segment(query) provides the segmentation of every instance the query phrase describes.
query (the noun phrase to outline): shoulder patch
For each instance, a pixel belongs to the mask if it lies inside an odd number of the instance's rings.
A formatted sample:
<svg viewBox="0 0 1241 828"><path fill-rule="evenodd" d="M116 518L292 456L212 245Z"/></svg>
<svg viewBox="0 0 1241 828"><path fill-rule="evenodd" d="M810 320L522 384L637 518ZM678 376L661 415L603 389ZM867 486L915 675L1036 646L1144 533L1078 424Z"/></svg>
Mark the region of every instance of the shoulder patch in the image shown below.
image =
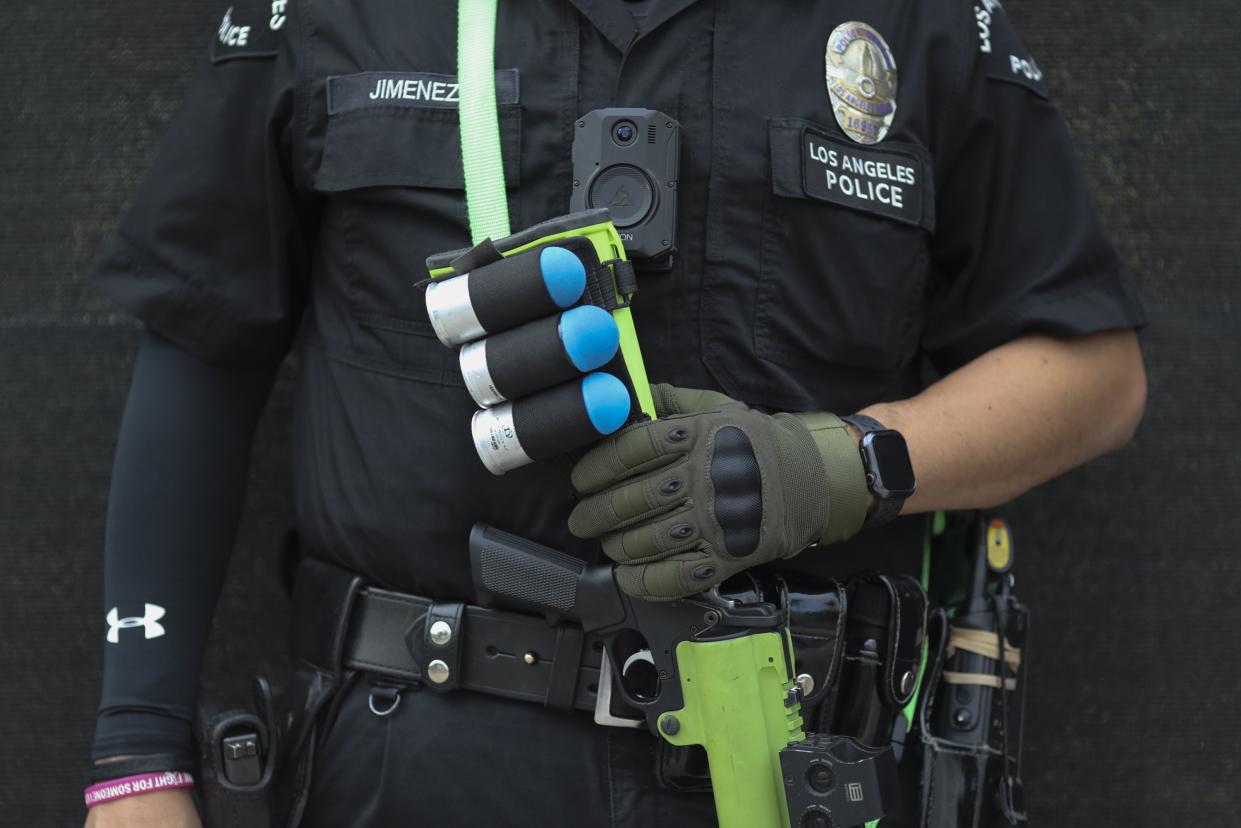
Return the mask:
<svg viewBox="0 0 1241 828"><path fill-rule="evenodd" d="M978 48L984 69L989 79L1013 83L1026 87L1043 98L1050 98L1050 94L1041 71L1012 26L999 0L975 0L974 13L978 34Z"/></svg>
<svg viewBox="0 0 1241 828"><path fill-rule="evenodd" d="M212 42L211 57L213 62L221 62L234 59L275 57L278 53L279 31L286 24L288 0L237 0L224 14Z"/></svg>

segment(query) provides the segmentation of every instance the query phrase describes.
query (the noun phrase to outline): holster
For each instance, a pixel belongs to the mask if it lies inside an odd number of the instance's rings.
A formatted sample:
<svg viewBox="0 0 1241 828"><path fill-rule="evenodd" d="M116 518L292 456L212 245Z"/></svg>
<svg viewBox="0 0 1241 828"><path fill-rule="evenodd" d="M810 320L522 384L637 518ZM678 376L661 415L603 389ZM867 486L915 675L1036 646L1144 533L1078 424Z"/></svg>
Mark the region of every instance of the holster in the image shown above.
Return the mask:
<svg viewBox="0 0 1241 828"><path fill-rule="evenodd" d="M997 676L1004 682L997 689L941 682L950 660L947 650L949 623L946 612L940 608L932 617L932 654L919 714L918 732L921 745L921 827L928 828L951 824L969 828L1028 825L1020 768L1021 736L1025 704L1021 703L1028 678L996 667ZM968 715L987 728L985 737L979 740L942 738L954 718ZM1012 598L994 597L998 614L1004 621L1019 617L1022 628L1028 623L1025 608ZM1000 629L1010 636L1009 623L1000 623Z"/></svg>
<svg viewBox="0 0 1241 828"><path fill-rule="evenodd" d="M282 707L281 744L275 787L279 825L292 827L300 823L308 798L310 781L321 737L329 728L336 711L335 703L353 675L343 669L348 627L355 601L363 585L362 577L307 555L298 565L294 581L290 649L292 664L289 684Z"/></svg>
<svg viewBox="0 0 1241 828"><path fill-rule="evenodd" d="M817 731L822 709L834 695L844 644L843 632L847 597L844 587L834 579L798 575L792 576L760 569L745 573L746 588L728 590L728 595L751 603L761 601L769 602L785 611L793 642L795 674L810 676L809 691L803 696L802 711L805 731ZM662 786L671 790L710 792L711 783L706 753L699 745L675 746L663 739L656 739L656 776Z"/></svg>
<svg viewBox="0 0 1241 828"><path fill-rule="evenodd" d="M785 610L793 642L796 675L810 678L801 706L805 731L852 736L871 746L889 745L903 707L911 700L921 663L927 608L926 593L914 578L867 573L851 579L846 586L834 579L769 573L752 574L752 593L735 597L772 602ZM656 749L656 775L662 786L675 790L710 791L710 778L704 751L696 746L676 747L659 738ZM903 743L904 727L899 734Z"/></svg>
<svg viewBox="0 0 1241 828"><path fill-rule="evenodd" d="M200 711L197 728L200 762L198 787L202 802L206 828L270 828L272 821L272 786L279 741L270 686L264 678L258 678L255 683L256 711L232 710L215 713Z"/></svg>

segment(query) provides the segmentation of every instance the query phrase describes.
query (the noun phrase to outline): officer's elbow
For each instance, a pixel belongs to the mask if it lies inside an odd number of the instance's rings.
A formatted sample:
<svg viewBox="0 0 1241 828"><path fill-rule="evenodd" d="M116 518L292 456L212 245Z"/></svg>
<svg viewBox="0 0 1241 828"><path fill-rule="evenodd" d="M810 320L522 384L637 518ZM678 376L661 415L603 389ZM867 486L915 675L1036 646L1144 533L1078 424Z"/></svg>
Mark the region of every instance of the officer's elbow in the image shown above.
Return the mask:
<svg viewBox="0 0 1241 828"><path fill-rule="evenodd" d="M1104 384L1107 388L1107 393L1102 409L1100 423L1098 453L1102 454L1116 451L1128 444L1133 437L1143 417L1147 399L1147 379L1142 356L1136 333L1132 331L1112 333L1106 368L1108 379Z"/></svg>

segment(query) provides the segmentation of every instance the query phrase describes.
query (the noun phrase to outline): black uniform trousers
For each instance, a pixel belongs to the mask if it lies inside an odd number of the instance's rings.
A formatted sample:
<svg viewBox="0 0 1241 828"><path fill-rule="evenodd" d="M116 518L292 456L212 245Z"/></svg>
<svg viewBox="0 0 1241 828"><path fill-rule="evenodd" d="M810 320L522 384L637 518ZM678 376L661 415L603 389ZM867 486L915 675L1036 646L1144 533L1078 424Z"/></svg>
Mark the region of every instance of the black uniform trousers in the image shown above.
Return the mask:
<svg viewBox="0 0 1241 828"><path fill-rule="evenodd" d="M370 828L485 825L489 828L716 828L712 795L662 789L655 777L655 737L646 730L598 726L587 713L553 711L537 705L464 691L442 694L419 688L405 689L394 712L381 718L369 709L371 687L364 679L349 686L319 754L302 828ZM907 760L901 764L903 801L893 804L881 828L916 826L916 763Z"/></svg>
<svg viewBox="0 0 1241 828"><path fill-rule="evenodd" d="M463 691L443 695L424 688L405 689L393 713L380 718L369 709L370 686L362 679L349 688L317 760L310 799L302 825L306 828L352 828L486 825L490 828L617 828L621 826L711 828L716 825L711 795L661 790L654 775L654 737L647 730L598 726L587 713L550 711L538 705Z"/></svg>

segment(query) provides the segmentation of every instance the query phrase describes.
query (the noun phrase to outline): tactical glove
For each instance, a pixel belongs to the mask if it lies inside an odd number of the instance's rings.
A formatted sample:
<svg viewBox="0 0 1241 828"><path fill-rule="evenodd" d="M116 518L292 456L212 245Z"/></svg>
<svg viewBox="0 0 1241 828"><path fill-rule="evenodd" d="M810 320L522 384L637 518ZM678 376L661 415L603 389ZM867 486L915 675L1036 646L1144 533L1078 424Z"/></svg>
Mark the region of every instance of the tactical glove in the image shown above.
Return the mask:
<svg viewBox="0 0 1241 828"><path fill-rule="evenodd" d="M569 517L569 531L581 538L601 538L604 553L619 564L616 575L620 587L637 598L668 600L700 592L745 569L777 559L791 557L810 545L834 543L856 534L865 518L869 493L856 441L841 419L825 413L767 415L719 393L657 385L652 390L659 419L635 425L594 446L574 467L571 483L583 498Z"/></svg>

